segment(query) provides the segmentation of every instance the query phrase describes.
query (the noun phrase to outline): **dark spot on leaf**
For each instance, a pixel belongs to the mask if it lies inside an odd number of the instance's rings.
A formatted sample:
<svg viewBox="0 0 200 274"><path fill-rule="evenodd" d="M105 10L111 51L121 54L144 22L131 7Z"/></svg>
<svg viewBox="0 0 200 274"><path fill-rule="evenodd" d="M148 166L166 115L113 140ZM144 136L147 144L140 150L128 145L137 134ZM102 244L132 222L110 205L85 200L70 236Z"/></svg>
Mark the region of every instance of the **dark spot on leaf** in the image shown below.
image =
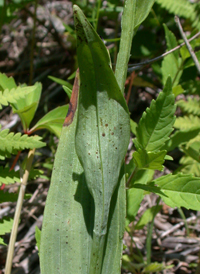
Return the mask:
<svg viewBox="0 0 200 274"><path fill-rule="evenodd" d="M106 127L108 127L108 124L105 124Z"/></svg>
<svg viewBox="0 0 200 274"><path fill-rule="evenodd" d="M114 132L112 132L111 135L114 135Z"/></svg>
<svg viewBox="0 0 200 274"><path fill-rule="evenodd" d="M59 229L56 230L59 231Z"/></svg>
<svg viewBox="0 0 200 274"><path fill-rule="evenodd" d="M102 136L105 137L105 133L102 133Z"/></svg>

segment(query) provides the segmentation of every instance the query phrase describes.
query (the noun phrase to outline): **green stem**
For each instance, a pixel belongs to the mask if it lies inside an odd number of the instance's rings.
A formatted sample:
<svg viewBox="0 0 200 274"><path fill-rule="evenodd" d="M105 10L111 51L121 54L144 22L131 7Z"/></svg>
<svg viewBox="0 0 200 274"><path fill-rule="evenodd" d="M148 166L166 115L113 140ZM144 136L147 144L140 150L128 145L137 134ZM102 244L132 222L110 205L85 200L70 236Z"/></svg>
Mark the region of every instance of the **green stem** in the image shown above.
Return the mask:
<svg viewBox="0 0 200 274"><path fill-rule="evenodd" d="M23 176L21 184L17 202L16 209L14 217L13 227L12 230L9 243L7 256L5 270L5 274L9 274L11 273L12 265L12 261L14 252L15 240L16 242L17 233L19 222L21 211L22 206L25 192L26 187L29 175L32 164L33 159L35 151L35 149L31 150L30 149L28 156L26 165L26 169Z"/></svg>
<svg viewBox="0 0 200 274"><path fill-rule="evenodd" d="M34 21L33 32L31 46L30 61L30 69L29 84L32 85L33 75L33 70L34 54L35 38L36 27L37 15L36 13L37 11L38 0L35 0L34 13L34 19L33 17Z"/></svg>
<svg viewBox="0 0 200 274"><path fill-rule="evenodd" d="M128 179L127 184L127 186L129 186L133 178L138 170L138 169L136 166Z"/></svg>
<svg viewBox="0 0 200 274"><path fill-rule="evenodd" d="M187 221L185 217L185 215L182 209L180 208L178 208L178 211L180 215L183 220L185 227L186 231L186 235L189 236L189 232L190 234L188 225Z"/></svg>
<svg viewBox="0 0 200 274"><path fill-rule="evenodd" d="M152 236L154 224L154 220L157 213L157 206L158 206L161 199L160 196L157 201L155 209L154 208L153 218L151 222L150 224L149 222L148 228L148 232L146 242L147 258L147 265L151 263L151 248Z"/></svg>
<svg viewBox="0 0 200 274"><path fill-rule="evenodd" d="M96 19L95 30L97 30L98 25L99 15L101 4L101 0L98 0L97 5Z"/></svg>
<svg viewBox="0 0 200 274"><path fill-rule="evenodd" d="M130 56L132 41L134 33L134 19L135 14L136 0L126 0L124 5L124 9L122 17L122 31L121 36L120 47L117 59L115 74L118 83L122 93L124 92L124 87L127 75L127 71L128 63Z"/></svg>

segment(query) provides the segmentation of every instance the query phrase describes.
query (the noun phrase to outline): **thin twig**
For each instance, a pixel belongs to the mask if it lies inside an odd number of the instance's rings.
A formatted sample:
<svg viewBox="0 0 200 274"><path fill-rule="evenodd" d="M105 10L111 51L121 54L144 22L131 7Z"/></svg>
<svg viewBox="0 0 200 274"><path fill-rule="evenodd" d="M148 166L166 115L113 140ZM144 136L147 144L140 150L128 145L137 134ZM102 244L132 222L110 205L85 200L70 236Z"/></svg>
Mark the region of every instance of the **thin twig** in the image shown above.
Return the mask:
<svg viewBox="0 0 200 274"><path fill-rule="evenodd" d="M133 67L129 68L128 67L128 72L131 72L141 68L142 67L146 65L150 64L159 60L163 58L169 54L179 49L186 44L185 43L184 41L183 43L172 49L157 57L140 63L132 64ZM189 42L195 39L199 36L200 36L200 32L199 32L194 35L194 36L187 40L189 41Z"/></svg>
<svg viewBox="0 0 200 274"><path fill-rule="evenodd" d="M178 16L175 16L175 21L177 24L181 35L183 39L190 54L195 64L199 74L200 74L200 64L190 44L184 32Z"/></svg>
<svg viewBox="0 0 200 274"><path fill-rule="evenodd" d="M17 202L15 214L14 218L12 231L11 234L9 243L7 256L5 270L5 274L11 274L13 256L14 252L15 243L17 235L17 233L19 222L21 211L22 206L25 192L26 187L29 175L30 170L32 165L33 157L34 157L35 149L31 150L30 149L28 156L26 165L26 169L23 176L21 184Z"/></svg>
<svg viewBox="0 0 200 274"><path fill-rule="evenodd" d="M178 229L185 224L184 223L182 220L181 222L177 224L171 228L161 234L159 237L161 239L165 237ZM196 216L191 216L193 217L190 217L185 220L186 222L190 222L196 220Z"/></svg>

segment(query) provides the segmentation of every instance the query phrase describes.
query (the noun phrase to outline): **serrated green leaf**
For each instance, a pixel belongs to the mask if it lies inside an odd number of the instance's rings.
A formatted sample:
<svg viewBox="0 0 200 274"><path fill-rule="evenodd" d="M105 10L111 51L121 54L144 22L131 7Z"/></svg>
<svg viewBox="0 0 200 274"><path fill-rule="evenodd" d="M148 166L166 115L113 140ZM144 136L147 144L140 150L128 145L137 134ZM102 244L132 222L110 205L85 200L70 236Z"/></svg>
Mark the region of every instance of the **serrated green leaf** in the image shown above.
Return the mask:
<svg viewBox="0 0 200 274"><path fill-rule="evenodd" d="M13 112L18 114L19 115L25 132L26 131L29 129L29 126L35 114L35 112L38 106L41 94L42 86L40 83L35 83L34 88L34 90L26 95L23 99L20 98L14 103L12 105Z"/></svg>
<svg viewBox="0 0 200 274"><path fill-rule="evenodd" d="M35 131L41 129L47 129L52 132L57 136L60 137L61 132L64 121L68 110L69 105L63 105L65 106L58 107L48 113L37 122L35 126L31 129L31 131Z"/></svg>
<svg viewBox="0 0 200 274"><path fill-rule="evenodd" d="M15 172L14 170L9 171L9 168L3 168L1 165L0 167L0 185L3 184L12 184L16 182L20 182L20 176L19 172Z"/></svg>
<svg viewBox="0 0 200 274"><path fill-rule="evenodd" d="M144 169L163 170L164 166L163 165L167 151L166 150L155 152L148 152L144 150L139 149L139 150L134 152L133 154L133 158L138 168Z"/></svg>
<svg viewBox="0 0 200 274"><path fill-rule="evenodd" d="M172 132L175 119L174 112L175 114L174 95L172 94L172 90L171 81L169 77L163 92L161 92L156 100L151 102L150 108L147 108L146 112L143 113L142 117L139 122L136 134L136 139L133 141L137 149L142 149L148 151L158 151L169 138L170 133Z"/></svg>
<svg viewBox="0 0 200 274"><path fill-rule="evenodd" d="M170 140L166 142L166 143L162 148L162 150L172 151L172 150L180 145L185 143L189 141L193 138L194 138L199 134L200 130L200 128L190 128L192 129L176 131L170 138Z"/></svg>
<svg viewBox="0 0 200 274"><path fill-rule="evenodd" d="M74 6L75 25L77 34L77 53L81 82L78 109L78 115L76 135L76 150L79 158L84 170L87 184L89 190L94 199L95 209L95 220L93 232L93 239L90 262L90 267L89 274L101 273L104 252L111 198L118 184L120 172L129 142L130 130L130 121L128 109L113 72L110 66L110 59L106 48L103 42L91 26L79 8ZM119 260L116 260L116 272L113 267L113 271L118 273L119 269Z"/></svg>
<svg viewBox="0 0 200 274"><path fill-rule="evenodd" d="M10 154L15 154L20 150L27 149L40 148L46 145L45 143L41 141L41 137L37 136L33 136L29 137L27 134L21 135L21 133L19 133L15 134L11 132L9 134L9 129L5 129L5 130L0 131L0 154L2 155L6 155L6 157L9 157ZM1 125L0 128L1 130Z"/></svg>
<svg viewBox="0 0 200 274"><path fill-rule="evenodd" d="M13 224L13 220L12 218L4 217L1 219L0 220L0 235L5 235L6 233L10 233L11 229L12 231ZM3 240L4 239L0 238L0 243L4 245L6 245Z"/></svg>
<svg viewBox="0 0 200 274"><path fill-rule="evenodd" d="M163 84L165 84L168 77L170 76L172 80L173 86L176 86L179 82L182 72L182 71L180 68L181 62L181 58L180 60L178 51L174 51L174 52L168 55L163 59L162 64L161 70L162 72L162 80ZM165 24L164 25L165 32L165 36L167 43L167 50L170 50L177 46L177 42L175 37L173 33L169 30Z"/></svg>
<svg viewBox="0 0 200 274"><path fill-rule="evenodd" d="M193 177L192 175L188 175L180 174L174 175L168 174L170 175L163 176L155 180L154 181L155 184L159 186L161 191L165 194L165 196L161 194L160 195L166 204L172 207L184 207L188 209L199 210L200 210L200 178Z"/></svg>
<svg viewBox="0 0 200 274"><path fill-rule="evenodd" d="M13 77L8 77L6 74L0 73L0 90L4 91L4 90L8 89L10 91L12 89L16 89L17 87L17 86ZM1 99L0 101L1 103Z"/></svg>
<svg viewBox="0 0 200 274"><path fill-rule="evenodd" d="M134 227L134 230L138 230L143 228L146 225L153 220L154 216L162 209L162 205L155 205L157 206L153 206L145 211L142 215L141 217Z"/></svg>

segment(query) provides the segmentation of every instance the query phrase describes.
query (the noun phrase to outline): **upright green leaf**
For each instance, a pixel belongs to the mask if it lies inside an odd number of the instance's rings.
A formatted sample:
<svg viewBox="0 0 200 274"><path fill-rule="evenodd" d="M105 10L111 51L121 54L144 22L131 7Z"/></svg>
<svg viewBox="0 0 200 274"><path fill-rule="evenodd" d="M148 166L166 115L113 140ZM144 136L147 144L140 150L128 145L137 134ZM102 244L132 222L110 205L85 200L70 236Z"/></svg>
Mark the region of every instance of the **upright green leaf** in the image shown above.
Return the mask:
<svg viewBox="0 0 200 274"><path fill-rule="evenodd" d="M180 79L182 73L181 64L181 58L179 57L179 53L178 51L174 51L174 52L166 56L163 60L162 65L162 69L163 83L164 85L166 81L169 76L171 76L172 80L173 86L176 86L178 83ZM174 48L178 45L174 34L168 29L166 25L164 25L166 41L167 43L167 50L170 50Z"/></svg>
<svg viewBox="0 0 200 274"><path fill-rule="evenodd" d="M120 49L118 54L116 68L116 73L115 71L117 81L121 90L121 92L123 92L127 73L128 62L130 57L130 53L132 42L133 37L136 32L137 29L141 23L145 20L148 15L155 0L126 0L124 4L124 7L122 19L122 31L120 45Z"/></svg>
<svg viewBox="0 0 200 274"><path fill-rule="evenodd" d="M142 117L139 122L136 134L136 139L133 141L137 149L142 149L148 151L158 151L169 138L170 133L172 132L175 119L174 112L175 114L174 96L172 92L171 78L168 78L165 86L163 92L161 92L156 100L151 102L150 108L147 108L146 112L143 113Z"/></svg>
<svg viewBox="0 0 200 274"><path fill-rule="evenodd" d="M87 185L91 194L94 199L95 209L95 220L93 234L93 241L90 262L90 274L101 273L103 258L104 247L107 231L107 226L109 215L111 199L119 181L120 172L129 142L130 129L129 114L127 106L116 80L110 65L110 60L108 52L99 36L96 33L78 7L74 6L75 25L77 34L77 52L81 84L80 89L76 138L76 150L82 165L84 169Z"/></svg>
<svg viewBox="0 0 200 274"><path fill-rule="evenodd" d="M55 159L50 188L48 194L45 209L41 236L40 251L40 260L41 274L53 274L58 273L79 274L88 273L90 254L90 246L92 238L92 233L94 220L93 201L85 182L84 172L75 150L75 133L76 129L77 113L76 109L77 105L79 84L78 86L78 78L76 78L71 99L71 106L68 111L62 131Z"/></svg>

